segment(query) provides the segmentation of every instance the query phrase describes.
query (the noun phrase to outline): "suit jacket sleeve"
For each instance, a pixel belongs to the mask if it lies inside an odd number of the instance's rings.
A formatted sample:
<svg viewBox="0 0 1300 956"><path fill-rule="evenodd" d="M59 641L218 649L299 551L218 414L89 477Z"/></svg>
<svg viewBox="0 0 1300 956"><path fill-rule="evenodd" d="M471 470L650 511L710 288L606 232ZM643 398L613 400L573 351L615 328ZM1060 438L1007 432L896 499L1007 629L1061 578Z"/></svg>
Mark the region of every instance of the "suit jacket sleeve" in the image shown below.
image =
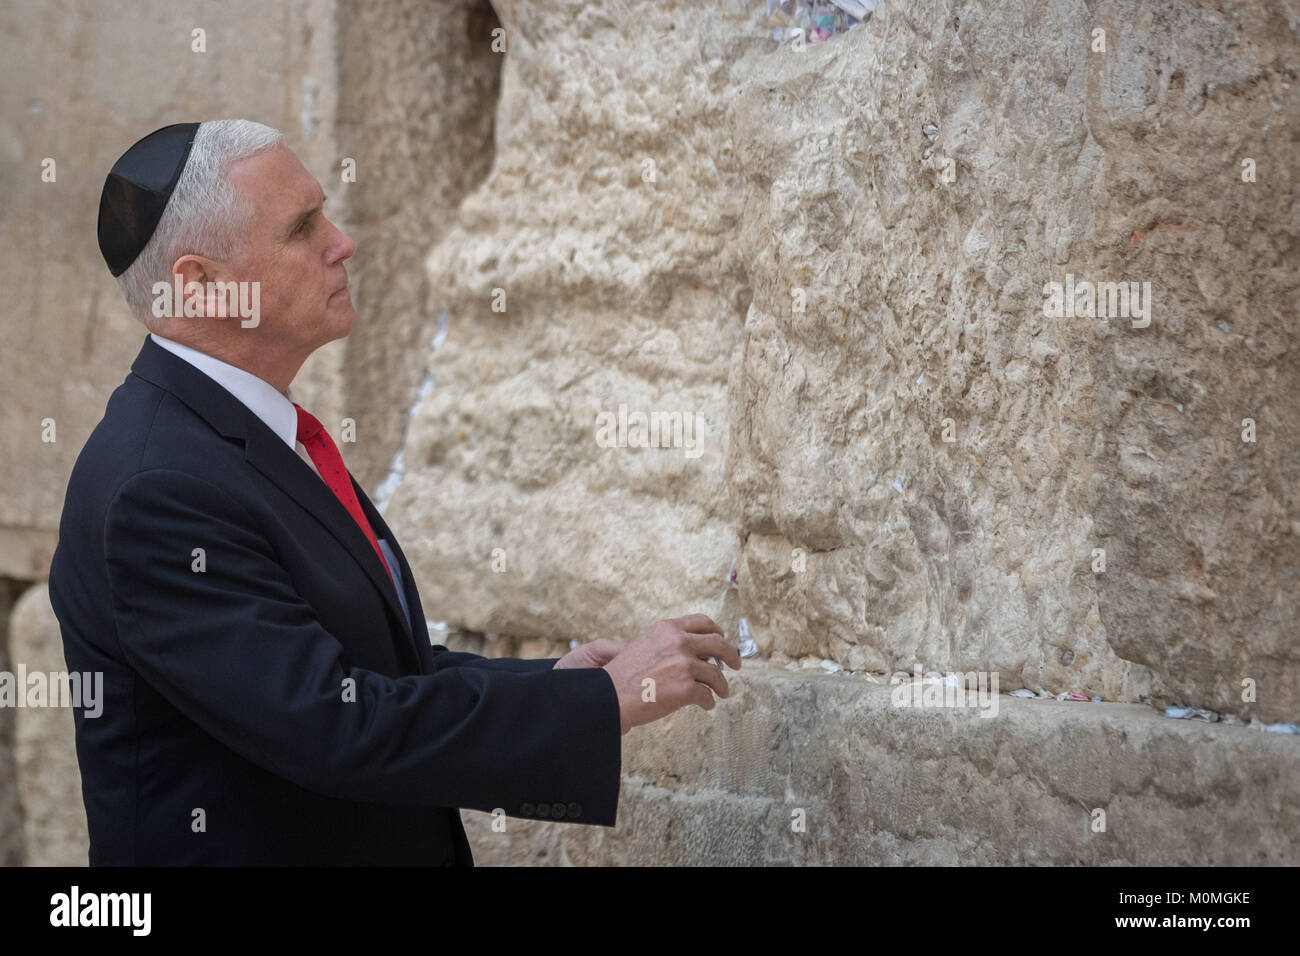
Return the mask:
<svg viewBox="0 0 1300 956"><path fill-rule="evenodd" d="M582 802L584 822L614 826L620 781L621 741L618 700L611 678L603 669L517 669L497 664L438 667L434 673L393 678L360 668L343 669L343 647L302 599L249 511L214 483L179 471L159 468L134 475L116 491L105 520L105 556L122 656L160 695L224 745L263 768L316 793L355 801L514 811L524 803L541 800ZM192 570L194 548L204 548L206 570Z"/></svg>
<svg viewBox="0 0 1300 956"><path fill-rule="evenodd" d="M553 669L559 658L489 658L465 652L455 652L448 650L442 645L434 645L436 655L435 668L450 666L471 666L520 673L537 673Z"/></svg>

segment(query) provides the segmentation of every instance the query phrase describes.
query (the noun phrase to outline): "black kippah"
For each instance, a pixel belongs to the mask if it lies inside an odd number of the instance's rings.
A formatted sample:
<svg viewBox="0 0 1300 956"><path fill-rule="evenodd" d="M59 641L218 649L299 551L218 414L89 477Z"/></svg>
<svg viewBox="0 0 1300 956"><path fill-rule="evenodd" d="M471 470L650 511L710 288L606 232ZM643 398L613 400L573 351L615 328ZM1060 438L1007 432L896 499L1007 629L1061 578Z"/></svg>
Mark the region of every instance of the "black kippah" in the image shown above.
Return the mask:
<svg viewBox="0 0 1300 956"><path fill-rule="evenodd" d="M166 126L148 135L133 145L117 160L106 179L101 196L97 229L99 246L113 276L120 276L135 260L149 242L186 164L199 123L185 123Z"/></svg>

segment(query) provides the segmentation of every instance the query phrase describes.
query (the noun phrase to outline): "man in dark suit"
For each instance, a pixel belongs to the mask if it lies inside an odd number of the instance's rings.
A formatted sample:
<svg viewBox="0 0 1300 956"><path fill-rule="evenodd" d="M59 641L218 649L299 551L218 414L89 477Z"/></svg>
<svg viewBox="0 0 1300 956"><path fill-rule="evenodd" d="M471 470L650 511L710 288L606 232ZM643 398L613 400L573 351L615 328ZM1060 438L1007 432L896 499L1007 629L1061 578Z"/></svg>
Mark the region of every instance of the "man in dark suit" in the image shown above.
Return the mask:
<svg viewBox="0 0 1300 956"><path fill-rule="evenodd" d="M613 826L616 819L623 733L693 702L708 710L728 689L715 657L738 669L739 654L703 614L659 622L629 645L603 639L549 660L489 659L432 645L409 565L391 530L344 466L329 433L291 398L290 382L313 350L348 333L355 318L343 264L355 247L322 213L323 191L275 131L243 120L166 127L137 144L114 167L101 202L100 245L131 306L152 331L76 461L67 492L49 584L70 670L103 673L103 715L74 714L93 864L378 864L473 865L458 807L529 818ZM226 283L259 283L259 315L223 318L214 301ZM172 276L199 296L203 316L169 314L170 291L145 297Z"/></svg>

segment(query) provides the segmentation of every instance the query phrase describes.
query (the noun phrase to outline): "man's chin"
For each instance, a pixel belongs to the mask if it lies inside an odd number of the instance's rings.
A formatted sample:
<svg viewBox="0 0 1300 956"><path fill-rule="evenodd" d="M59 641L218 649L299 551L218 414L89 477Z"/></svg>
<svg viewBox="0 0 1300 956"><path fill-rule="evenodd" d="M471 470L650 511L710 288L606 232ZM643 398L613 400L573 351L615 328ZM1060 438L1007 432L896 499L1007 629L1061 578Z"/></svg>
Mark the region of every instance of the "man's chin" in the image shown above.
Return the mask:
<svg viewBox="0 0 1300 956"><path fill-rule="evenodd" d="M350 334L357 317L355 309L350 300L349 293L345 292L331 302L328 312L332 325L338 330L334 338L340 338Z"/></svg>

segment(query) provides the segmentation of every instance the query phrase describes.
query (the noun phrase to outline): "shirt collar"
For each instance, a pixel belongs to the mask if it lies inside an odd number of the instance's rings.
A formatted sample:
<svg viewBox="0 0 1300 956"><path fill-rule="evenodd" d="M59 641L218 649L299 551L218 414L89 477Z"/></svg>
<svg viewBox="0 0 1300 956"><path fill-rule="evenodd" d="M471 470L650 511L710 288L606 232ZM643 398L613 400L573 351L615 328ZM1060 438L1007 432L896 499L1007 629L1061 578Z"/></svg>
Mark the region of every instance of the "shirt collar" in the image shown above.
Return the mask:
<svg viewBox="0 0 1300 956"><path fill-rule="evenodd" d="M249 372L178 342L150 333L152 340L207 375L229 392L263 422L293 450L296 446L298 419L291 387L282 394L269 383Z"/></svg>

